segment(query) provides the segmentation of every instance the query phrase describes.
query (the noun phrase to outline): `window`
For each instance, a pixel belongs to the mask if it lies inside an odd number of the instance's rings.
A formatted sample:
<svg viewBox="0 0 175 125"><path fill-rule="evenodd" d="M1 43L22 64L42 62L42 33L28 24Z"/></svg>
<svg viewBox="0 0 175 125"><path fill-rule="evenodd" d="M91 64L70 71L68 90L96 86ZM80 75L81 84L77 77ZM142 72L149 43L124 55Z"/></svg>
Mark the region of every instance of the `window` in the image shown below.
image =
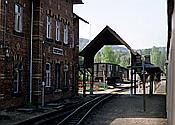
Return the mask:
<svg viewBox="0 0 175 125"><path fill-rule="evenodd" d="M55 66L55 78L56 82L55 80L56 84L56 89L60 89L61 88L60 81L61 76L60 78L61 74L61 64L57 63Z"/></svg>
<svg viewBox="0 0 175 125"><path fill-rule="evenodd" d="M52 20L50 16L47 16L47 38L51 38L51 26Z"/></svg>
<svg viewBox="0 0 175 125"><path fill-rule="evenodd" d="M13 78L13 93L19 93L19 89L22 79L22 69L23 71L22 63L18 63L14 65Z"/></svg>
<svg viewBox="0 0 175 125"><path fill-rule="evenodd" d="M68 87L68 65L64 65L64 87Z"/></svg>
<svg viewBox="0 0 175 125"><path fill-rule="evenodd" d="M68 25L65 25L64 28L64 44L68 44Z"/></svg>
<svg viewBox="0 0 175 125"><path fill-rule="evenodd" d="M73 36L72 44L71 48L74 48L75 46L75 40Z"/></svg>
<svg viewBox="0 0 175 125"><path fill-rule="evenodd" d="M46 63L46 87L50 87L51 85L51 67L50 63Z"/></svg>
<svg viewBox="0 0 175 125"><path fill-rule="evenodd" d="M22 10L23 10L22 6L18 5L20 4L15 4L15 31L20 32L22 32Z"/></svg>
<svg viewBox="0 0 175 125"><path fill-rule="evenodd" d="M56 20L56 41L60 41L60 34L61 26L61 22L58 20Z"/></svg>

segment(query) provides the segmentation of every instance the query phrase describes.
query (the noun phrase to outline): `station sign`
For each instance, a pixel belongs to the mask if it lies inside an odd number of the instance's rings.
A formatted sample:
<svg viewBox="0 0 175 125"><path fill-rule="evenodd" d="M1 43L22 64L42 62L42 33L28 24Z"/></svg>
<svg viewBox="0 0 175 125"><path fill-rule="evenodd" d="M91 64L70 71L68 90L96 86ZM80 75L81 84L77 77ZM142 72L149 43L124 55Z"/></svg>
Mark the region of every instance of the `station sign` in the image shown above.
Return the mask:
<svg viewBox="0 0 175 125"><path fill-rule="evenodd" d="M58 48L54 47L53 48L53 54L62 55L63 55L63 49Z"/></svg>

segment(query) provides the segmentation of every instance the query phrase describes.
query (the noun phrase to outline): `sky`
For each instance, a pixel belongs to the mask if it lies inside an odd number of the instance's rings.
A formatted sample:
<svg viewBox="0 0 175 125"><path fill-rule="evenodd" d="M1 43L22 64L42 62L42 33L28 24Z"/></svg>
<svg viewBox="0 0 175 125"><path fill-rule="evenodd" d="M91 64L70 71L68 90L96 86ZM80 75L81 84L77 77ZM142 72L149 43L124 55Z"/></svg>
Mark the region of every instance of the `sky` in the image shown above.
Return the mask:
<svg viewBox="0 0 175 125"><path fill-rule="evenodd" d="M167 0L83 0L84 4L76 5L74 5L74 13L75 13L90 23L91 24L87 24L81 21L80 22L80 38L84 38L92 40L93 39L100 33L107 24L110 27L125 41L134 49L141 49L150 48L154 46L158 47L162 47L162 46L166 47L167 41Z"/></svg>

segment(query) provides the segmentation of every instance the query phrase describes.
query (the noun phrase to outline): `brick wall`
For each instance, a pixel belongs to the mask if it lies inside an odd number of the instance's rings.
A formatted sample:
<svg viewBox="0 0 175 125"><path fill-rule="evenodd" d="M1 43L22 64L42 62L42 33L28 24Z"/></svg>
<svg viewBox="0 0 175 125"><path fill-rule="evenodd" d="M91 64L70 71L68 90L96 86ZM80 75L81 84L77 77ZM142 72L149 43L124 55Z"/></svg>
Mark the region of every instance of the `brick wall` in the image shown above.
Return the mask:
<svg viewBox="0 0 175 125"><path fill-rule="evenodd" d="M46 89L45 97L46 101L53 101L62 98L70 96L75 92L76 86L76 82L75 75L77 67L76 66L78 56L78 52L77 48L72 48L74 34L79 37L73 28L78 29L78 25L73 27L73 7L72 0L38 0L34 2L34 12L33 45L33 68L32 77L33 91L32 95L33 103L37 104L41 102L41 92L42 88L41 83L46 80L46 63L51 63L51 87ZM30 27L30 1L26 0L16 0L12 1L9 1L6 7L7 11L6 17L7 23L6 31L3 33L3 27L4 25L3 18L0 19L0 44L6 43L4 48L0 48L0 87L0 108L15 106L18 106L25 103L29 101L29 59ZM23 78L20 84L20 92L14 95L13 92L14 68L16 62L21 61L23 66L22 70L22 74ZM14 29L15 25L14 18L15 18L14 11L14 3L18 3L23 7L23 11L22 16L23 16L22 23L22 33L17 33ZM59 15L61 18L61 40L56 43L55 40L55 33L56 21L55 17ZM60 85L61 86L59 90L56 89L56 81L55 64L57 63L61 64ZM47 15L50 15L52 18L52 22L51 39L47 39L46 36ZM68 45L63 45L64 35L64 25L66 22L69 26L68 31ZM67 77L68 81L68 85L65 89L64 82L65 84L64 71L64 64L68 65L68 73ZM63 55L53 54L53 48L63 49ZM3 15L4 12L3 10L4 6L1 2L0 15L1 17L5 17ZM4 42L2 36L5 33ZM7 49L9 56L6 56Z"/></svg>
<svg viewBox="0 0 175 125"><path fill-rule="evenodd" d="M1 67L0 74L0 85L3 89L0 89L0 108L7 107L16 106L20 105L24 103L24 100L27 100L28 77L28 49L30 25L30 4L28 0L16 0L14 1L9 1L6 5L6 13L7 11L6 20L6 30L2 30L4 29L4 20L3 16L4 12L4 4L1 5L1 9L0 13L2 18L1 17L0 26L1 24L0 37L1 45L5 46L6 47L0 48L0 69ZM14 95L13 88L13 82L14 76L13 74L15 62L17 60L22 62L23 67L22 76L23 77L21 83L20 81L19 93L15 94ZM18 3L19 4L23 7L22 32L23 33L19 33L15 32L14 27L15 22L14 13L14 3ZM4 42L3 39L3 33L4 35ZM9 55L7 57L7 51ZM5 45L2 44L5 43Z"/></svg>
<svg viewBox="0 0 175 125"><path fill-rule="evenodd" d="M0 30L2 27L2 0L0 0ZM1 36L0 35L0 37L1 37Z"/></svg>
<svg viewBox="0 0 175 125"><path fill-rule="evenodd" d="M35 85L40 86L40 88L33 90L39 93L35 95L35 99L39 102L41 102L41 82L46 79L46 73L45 75L46 66L45 68L46 63L50 63L51 65L51 86L50 88L46 88L46 95L45 94L46 101L57 100L57 99L72 95L74 91L71 89L75 89L75 67L74 69L75 61L74 63L75 57L75 50L72 46L73 38L74 37L73 30L73 5L71 1L66 2L66 0L56 0L58 1L53 0L47 1L49 0L44 0L36 2L35 5L35 15L37 15L34 21L34 24L36 29L34 29L34 36L35 41L34 46L34 53L35 53L33 58L41 60L43 62L34 64L35 66L36 67L41 67L39 68L34 68L34 73L42 75L43 76L39 78L34 80L36 83ZM57 83L56 84L55 65L58 62L61 66L60 82L61 90L57 90L55 87ZM59 14L61 21L61 38L59 42L55 42L56 38L55 36L56 32L56 18ZM51 39L47 39L46 37L47 25L47 15L48 15L52 18L52 22ZM67 88L65 88L64 83L64 65L66 64L69 66L68 77L69 84ZM64 45L64 25L67 21L69 25L68 38L68 45ZM63 55L58 55L53 53L53 48L63 49ZM33 87L36 88L38 87Z"/></svg>
<svg viewBox="0 0 175 125"><path fill-rule="evenodd" d="M78 75L79 67L78 68L79 60L79 18L76 17L78 16L74 16L73 24L74 38L74 42L75 48L74 52L75 50L74 59L75 59L74 62L74 72L75 70L74 76L75 80L74 78L75 83L74 86L74 90L75 94L78 94L78 79L79 75L78 77L79 73Z"/></svg>

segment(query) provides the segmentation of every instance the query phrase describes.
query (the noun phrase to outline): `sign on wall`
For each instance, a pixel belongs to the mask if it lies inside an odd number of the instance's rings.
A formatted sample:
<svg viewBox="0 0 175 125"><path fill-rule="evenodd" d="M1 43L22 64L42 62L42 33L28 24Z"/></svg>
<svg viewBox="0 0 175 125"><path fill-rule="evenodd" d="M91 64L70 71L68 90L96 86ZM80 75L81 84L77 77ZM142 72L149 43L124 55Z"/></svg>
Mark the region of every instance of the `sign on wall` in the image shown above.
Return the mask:
<svg viewBox="0 0 175 125"><path fill-rule="evenodd" d="M53 47L53 54L63 55L63 49L58 49L60 48Z"/></svg>

